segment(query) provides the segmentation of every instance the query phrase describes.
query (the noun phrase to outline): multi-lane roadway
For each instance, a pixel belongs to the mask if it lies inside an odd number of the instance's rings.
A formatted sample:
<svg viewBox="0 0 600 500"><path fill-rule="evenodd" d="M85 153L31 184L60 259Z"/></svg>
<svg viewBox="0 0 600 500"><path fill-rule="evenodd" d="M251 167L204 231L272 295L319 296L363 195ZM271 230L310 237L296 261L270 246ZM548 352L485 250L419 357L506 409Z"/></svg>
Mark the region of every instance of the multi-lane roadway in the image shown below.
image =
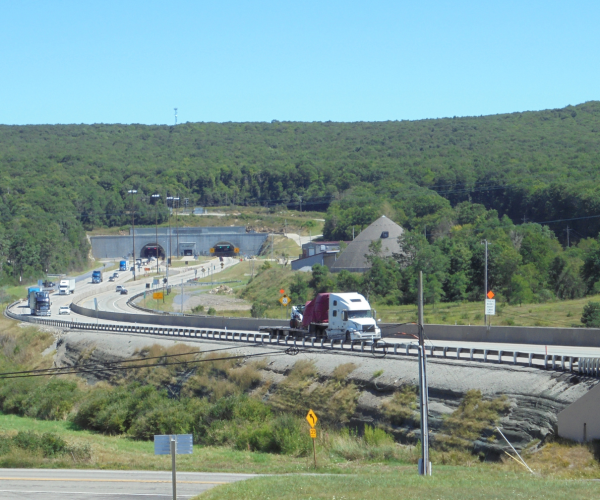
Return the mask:
<svg viewBox="0 0 600 500"><path fill-rule="evenodd" d="M33 469L0 469L0 497L4 500L135 500L166 500L172 498L171 472L153 471L128 471ZM188 499L216 486L255 477L251 474L201 473L177 472L177 498Z"/></svg>

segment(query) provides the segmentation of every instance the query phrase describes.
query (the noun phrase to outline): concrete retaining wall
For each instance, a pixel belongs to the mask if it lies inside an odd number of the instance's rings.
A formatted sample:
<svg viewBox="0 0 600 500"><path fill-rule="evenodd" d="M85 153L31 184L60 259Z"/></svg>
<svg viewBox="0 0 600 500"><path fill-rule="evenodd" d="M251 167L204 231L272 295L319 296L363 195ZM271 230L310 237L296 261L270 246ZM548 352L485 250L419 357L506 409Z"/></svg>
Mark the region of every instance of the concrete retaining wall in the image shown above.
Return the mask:
<svg viewBox="0 0 600 500"><path fill-rule="evenodd" d="M94 318L98 317L98 319L132 323L183 327L192 328L215 329L223 329L257 331L260 326L279 326L285 323L281 320L246 318L208 317L173 316L169 315L139 314L120 313L105 311L96 311L92 309L85 308L72 302L71 308L75 313Z"/></svg>
<svg viewBox="0 0 600 500"><path fill-rule="evenodd" d="M565 328L492 326L489 330L484 326L438 325L432 324L425 326L424 330L427 337L432 340L471 342L500 343L546 345L557 345L581 347L600 347L600 329L584 328ZM404 325L382 324L382 335L387 336L400 332L411 334L417 334L417 325Z"/></svg>

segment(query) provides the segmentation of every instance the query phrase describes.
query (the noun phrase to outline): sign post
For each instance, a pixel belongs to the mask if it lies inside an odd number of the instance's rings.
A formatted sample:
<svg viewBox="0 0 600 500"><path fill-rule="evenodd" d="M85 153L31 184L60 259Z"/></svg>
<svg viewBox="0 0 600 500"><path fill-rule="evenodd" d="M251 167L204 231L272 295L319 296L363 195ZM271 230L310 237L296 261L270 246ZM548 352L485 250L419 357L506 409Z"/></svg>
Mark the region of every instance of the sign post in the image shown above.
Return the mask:
<svg viewBox="0 0 600 500"><path fill-rule="evenodd" d="M173 500L177 500L176 491L176 454L193 454L193 438L191 434L184 434L180 435L154 435L154 455L166 455L171 454L172 468L172 476Z"/></svg>
<svg viewBox="0 0 600 500"><path fill-rule="evenodd" d="M316 431L315 426L318 420L316 414L310 408L306 418L310 426L310 436L313 442L313 449L314 465L315 469L317 468L316 455L316 447L315 442L317 435Z"/></svg>

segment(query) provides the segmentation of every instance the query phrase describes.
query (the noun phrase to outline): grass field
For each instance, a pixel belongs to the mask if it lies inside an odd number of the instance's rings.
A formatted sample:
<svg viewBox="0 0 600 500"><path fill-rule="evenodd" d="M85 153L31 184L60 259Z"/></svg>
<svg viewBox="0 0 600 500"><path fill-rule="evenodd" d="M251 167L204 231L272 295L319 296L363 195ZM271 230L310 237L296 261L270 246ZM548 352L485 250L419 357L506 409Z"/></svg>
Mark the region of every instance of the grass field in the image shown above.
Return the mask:
<svg viewBox="0 0 600 500"><path fill-rule="evenodd" d="M590 301L600 301L600 295L573 300L552 302L537 304L523 304L522 306L497 303L496 315L491 318L491 325L541 326L562 327L583 326L580 320L584 306ZM466 302L464 303L439 303L435 305L425 305L424 310L425 323L434 324L454 324L463 325L483 324L483 302ZM400 323L416 321L417 313L416 305L389 306L378 304L372 304L384 322L396 322Z"/></svg>
<svg viewBox="0 0 600 500"><path fill-rule="evenodd" d="M536 477L523 473L510 472L484 467L434 467L432 477L421 477L417 475L415 466L398 467L392 472L380 473L377 466L369 466L361 474L328 476L303 476L299 475L263 477L217 487L197 497L196 500L267 500L271 499L286 500L362 500L366 499L387 500L397 499L442 500L478 500L551 499L556 500L591 499L600 497L600 483L587 480L575 481Z"/></svg>

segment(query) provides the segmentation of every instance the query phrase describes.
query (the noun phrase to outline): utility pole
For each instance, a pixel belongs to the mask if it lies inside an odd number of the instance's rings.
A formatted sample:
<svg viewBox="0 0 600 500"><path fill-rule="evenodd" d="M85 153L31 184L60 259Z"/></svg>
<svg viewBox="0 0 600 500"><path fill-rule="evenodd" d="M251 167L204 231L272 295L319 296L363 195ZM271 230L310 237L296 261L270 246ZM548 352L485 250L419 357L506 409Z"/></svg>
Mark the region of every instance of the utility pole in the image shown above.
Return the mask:
<svg viewBox="0 0 600 500"><path fill-rule="evenodd" d="M485 313L485 300L487 299L488 287L488 243L487 239L482 242L480 242L485 244L485 258L484 281L484 325L487 325L487 316Z"/></svg>
<svg viewBox="0 0 600 500"><path fill-rule="evenodd" d="M179 237L178 218L177 211L175 208L176 222L176 234L177 238L176 243L177 241L176 255L178 258L179 254ZM177 208L179 205L179 196L173 198L174 203L176 200L177 204Z"/></svg>
<svg viewBox="0 0 600 500"><path fill-rule="evenodd" d="M154 201L155 207L155 217L156 239L156 254L157 266L156 264L157 270L157 276L159 273L159 252L158 247L159 249L158 242L157 220L157 208L158 199L160 198L160 194L154 194L151 196Z"/></svg>
<svg viewBox="0 0 600 500"><path fill-rule="evenodd" d="M423 288L423 276L422 271L419 271L418 292L418 301L419 363L419 386L420 406L421 428L422 457L419 461L419 475L431 475L431 468L429 458L428 414L428 392L426 370L426 355L424 341L424 337Z"/></svg>
<svg viewBox="0 0 600 500"><path fill-rule="evenodd" d="M181 283L181 314L183 314L183 309L184 291L184 281L182 278Z"/></svg>
<svg viewBox="0 0 600 500"><path fill-rule="evenodd" d="M131 198L131 205L132 221L132 225L133 247L133 253L132 257L133 261L134 276L133 277L135 282L136 280L136 265L135 242L135 233L134 212L135 214L133 207L133 195L137 193L137 190L128 190L128 193L132 195Z"/></svg>

